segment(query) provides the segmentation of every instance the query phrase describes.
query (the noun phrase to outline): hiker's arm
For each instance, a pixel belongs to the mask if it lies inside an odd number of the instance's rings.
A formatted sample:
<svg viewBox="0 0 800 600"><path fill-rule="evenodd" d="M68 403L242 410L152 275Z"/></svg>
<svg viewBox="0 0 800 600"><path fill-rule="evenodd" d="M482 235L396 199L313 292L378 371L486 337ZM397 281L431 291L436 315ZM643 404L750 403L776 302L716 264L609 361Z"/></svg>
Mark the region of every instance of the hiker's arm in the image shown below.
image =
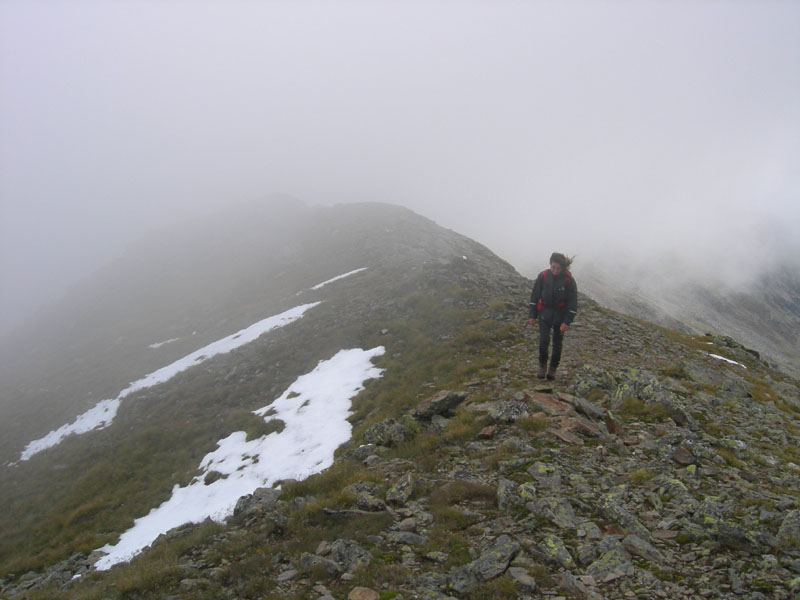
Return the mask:
<svg viewBox="0 0 800 600"><path fill-rule="evenodd" d="M538 318L538 307L537 309L538 300L541 294L542 283L541 282L541 276L537 276L537 278L533 287L529 304L529 321Z"/></svg>
<svg viewBox="0 0 800 600"><path fill-rule="evenodd" d="M571 278L566 287L567 297L567 303L564 321L564 325L569 326L576 316L578 307L577 294L577 286L574 278Z"/></svg>

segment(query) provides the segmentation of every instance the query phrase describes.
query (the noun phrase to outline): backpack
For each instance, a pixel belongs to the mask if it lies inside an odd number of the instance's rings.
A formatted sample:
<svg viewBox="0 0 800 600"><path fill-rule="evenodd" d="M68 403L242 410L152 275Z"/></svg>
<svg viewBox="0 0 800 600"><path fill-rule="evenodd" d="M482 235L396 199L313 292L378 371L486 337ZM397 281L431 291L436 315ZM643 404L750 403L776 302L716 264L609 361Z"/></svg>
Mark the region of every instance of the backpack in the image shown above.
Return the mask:
<svg viewBox="0 0 800 600"><path fill-rule="evenodd" d="M540 296L537 302L537 311L539 312L543 311L546 307L543 298ZM567 270L565 270L564 275L564 282L565 288L571 280L571 273ZM552 275L548 268L540 273L539 277L543 278L543 288L544 286L544 281L549 273ZM566 298L564 300L557 302L555 308L562 309L566 307Z"/></svg>

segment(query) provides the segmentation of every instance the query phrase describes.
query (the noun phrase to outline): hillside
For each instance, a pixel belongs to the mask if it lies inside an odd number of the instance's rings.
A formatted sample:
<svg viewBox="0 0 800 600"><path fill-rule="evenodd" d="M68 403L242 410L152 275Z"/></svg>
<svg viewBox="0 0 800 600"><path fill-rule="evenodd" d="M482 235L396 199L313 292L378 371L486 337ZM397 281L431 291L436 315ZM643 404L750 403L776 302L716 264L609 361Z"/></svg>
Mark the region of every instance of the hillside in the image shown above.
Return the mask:
<svg viewBox="0 0 800 600"><path fill-rule="evenodd" d="M800 387L795 379L773 370L735 340L677 332L606 309L582 295L578 319L568 333L558 380L545 384L535 378L534 332L525 324L530 283L487 249L406 210L384 205L352 205L313 209L288 202L277 212L245 213L147 241L5 347L3 385L2 449L6 464L0 470L0 573L3 598L476 598L789 598L800 589ZM236 477L237 469L203 470L204 458L221 452L232 433L242 430L241 442L272 441L294 425L282 410L292 400L314 410L346 370L337 365L332 379L308 378L344 349L379 349L368 358L375 371L352 387L351 436L337 451L332 466L302 480L294 476L248 493L224 523L211 520L175 527L130 561L99 571L106 544L113 546L142 517L183 488L214 488ZM113 422L19 460L25 445L194 351L198 364L123 397ZM232 350L208 356L210 347L267 318L308 304L302 316ZM330 404L310 442L318 447L333 438L336 409ZM253 461L277 472L289 459L276 453Z"/></svg>
<svg viewBox="0 0 800 600"><path fill-rule="evenodd" d="M767 262L761 267L741 272L742 281L734 285L715 278L691 275L689 267L676 264L661 265L657 268L639 267L625 270L596 262L582 269L584 290L604 305L633 316L669 327L700 334L708 332L718 335L728 335L745 341L774 366L796 377L800 375L800 263L789 260L781 262Z"/></svg>

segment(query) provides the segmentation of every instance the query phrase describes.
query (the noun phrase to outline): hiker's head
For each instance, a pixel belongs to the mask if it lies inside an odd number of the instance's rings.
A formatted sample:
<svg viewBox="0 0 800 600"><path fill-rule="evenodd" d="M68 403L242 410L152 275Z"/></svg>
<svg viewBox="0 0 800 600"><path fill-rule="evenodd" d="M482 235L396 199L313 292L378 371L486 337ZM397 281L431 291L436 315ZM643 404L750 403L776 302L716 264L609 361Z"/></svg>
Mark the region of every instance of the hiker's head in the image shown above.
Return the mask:
<svg viewBox="0 0 800 600"><path fill-rule="evenodd" d="M550 263L551 271L556 275L560 274L564 270L568 269L572 261L572 260L561 253L553 253L550 258Z"/></svg>

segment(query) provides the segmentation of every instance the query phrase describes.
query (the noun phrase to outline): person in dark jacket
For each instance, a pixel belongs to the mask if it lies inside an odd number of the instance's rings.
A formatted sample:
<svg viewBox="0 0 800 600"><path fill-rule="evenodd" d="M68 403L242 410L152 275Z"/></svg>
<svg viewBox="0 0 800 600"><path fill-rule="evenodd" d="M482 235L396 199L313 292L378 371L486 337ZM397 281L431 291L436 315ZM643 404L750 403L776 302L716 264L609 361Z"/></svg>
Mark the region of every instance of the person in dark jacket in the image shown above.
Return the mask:
<svg viewBox="0 0 800 600"><path fill-rule="evenodd" d="M577 313L577 285L569 270L572 260L561 253L553 253L550 258L550 268L539 274L533 287L529 307L529 325L534 326L538 318L539 325L539 369L537 373L538 378L554 379L561 358L563 337ZM548 369L548 356L552 332L552 352Z"/></svg>

